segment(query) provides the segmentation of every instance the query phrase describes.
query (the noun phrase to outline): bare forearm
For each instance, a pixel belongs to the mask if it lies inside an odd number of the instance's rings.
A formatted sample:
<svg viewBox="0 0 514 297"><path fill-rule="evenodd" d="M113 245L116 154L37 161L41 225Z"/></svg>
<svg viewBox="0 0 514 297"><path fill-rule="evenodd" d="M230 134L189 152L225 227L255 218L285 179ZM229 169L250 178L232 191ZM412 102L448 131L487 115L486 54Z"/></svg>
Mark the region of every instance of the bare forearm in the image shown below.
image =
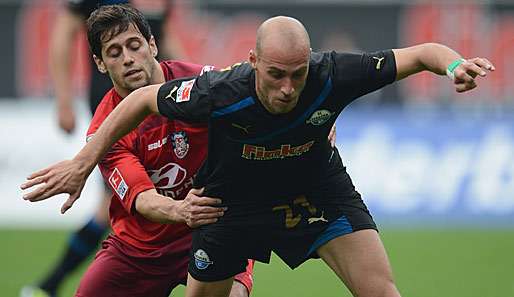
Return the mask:
<svg viewBox="0 0 514 297"><path fill-rule="evenodd" d="M146 218L155 222L172 224L177 223L186 223L189 227L194 228L199 226L216 222L224 213L227 208L216 207L222 200L215 198L198 196L204 190L198 189L191 189L183 200L173 200L158 194L154 188L140 193L136 196L135 209Z"/></svg>
<svg viewBox="0 0 514 297"><path fill-rule="evenodd" d="M58 106L67 106L71 105L72 92L71 89L71 64L72 46L76 36L83 23L82 19L68 11L62 11L59 15L54 26L50 41L49 62L50 73L51 73Z"/></svg>
<svg viewBox="0 0 514 297"><path fill-rule="evenodd" d="M457 52L443 45L435 43L426 43L423 44L401 49L394 49L393 51L395 55L397 68L397 80L402 79L412 74L427 70L440 75L444 75L449 64L462 57Z"/></svg>
<svg viewBox="0 0 514 297"><path fill-rule="evenodd" d="M138 194L135 201L135 207L136 211L142 215L147 219L154 222L166 224L183 223L184 221L171 214L176 213L177 202L172 199L158 194L155 189L151 189Z"/></svg>
<svg viewBox="0 0 514 297"><path fill-rule="evenodd" d="M108 116L96 132L89 143L76 155L74 159L82 163L84 170L88 175L114 143L131 131L144 120L148 114L157 112L156 98L159 85L155 85L138 89L125 98Z"/></svg>

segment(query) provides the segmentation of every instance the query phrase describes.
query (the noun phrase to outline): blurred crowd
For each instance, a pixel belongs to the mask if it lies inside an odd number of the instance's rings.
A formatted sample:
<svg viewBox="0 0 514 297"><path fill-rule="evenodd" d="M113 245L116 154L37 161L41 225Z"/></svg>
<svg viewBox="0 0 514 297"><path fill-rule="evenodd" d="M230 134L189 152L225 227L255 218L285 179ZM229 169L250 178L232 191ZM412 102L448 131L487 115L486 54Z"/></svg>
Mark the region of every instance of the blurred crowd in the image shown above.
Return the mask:
<svg viewBox="0 0 514 297"><path fill-rule="evenodd" d="M413 44L432 41L447 44L466 56L470 54L488 56L498 68L494 75L477 90L463 100L445 84L444 79L422 74L410 80L408 84L401 84L387 88L379 94L375 94L371 104L436 105L458 105L473 106L485 109L498 108L507 108L514 103L512 93L514 86L507 81L514 64L514 58L511 54L514 49L514 5L497 2L455 1L450 4L442 2L421 1L416 4L401 4L397 1L379 1L374 5L360 5L355 1L320 3L316 1L305 1L296 5L289 1L275 4L271 1L155 0L140 0L133 3L148 14L161 14L164 8L169 15L163 29L166 43L160 46L167 52L173 52L173 58L204 64L212 64L221 67L246 59L248 52L255 40L254 31L261 20L269 16L284 13L300 18L309 28L314 50L371 51L386 48L404 47ZM11 65L15 84L4 79L5 86L0 87L0 98L53 98L47 59L51 31L59 5L59 1L47 0L33 0L5 6L16 14L14 23L3 26L1 30L14 30L12 46L14 57L2 56L7 61L1 65ZM85 40L78 39L74 46L77 58L73 66L73 93L84 96L87 91L87 84L91 71L88 60L89 54Z"/></svg>

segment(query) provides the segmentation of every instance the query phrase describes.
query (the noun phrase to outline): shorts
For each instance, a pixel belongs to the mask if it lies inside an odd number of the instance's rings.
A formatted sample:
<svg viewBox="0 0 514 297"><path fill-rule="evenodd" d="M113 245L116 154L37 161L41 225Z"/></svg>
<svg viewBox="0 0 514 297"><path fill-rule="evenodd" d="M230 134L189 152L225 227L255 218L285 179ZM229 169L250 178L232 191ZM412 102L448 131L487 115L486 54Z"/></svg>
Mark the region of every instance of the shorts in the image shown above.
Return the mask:
<svg viewBox="0 0 514 297"><path fill-rule="evenodd" d="M129 246L115 236L111 235L102 243L102 248L97 254L94 260L83 276L75 296L80 297L97 297L106 296L113 297L120 296L149 297L168 297L172 290L180 284L186 285L187 275L187 268L189 260L189 245L190 237L186 236L173 243L178 247L176 251L157 257L135 257L123 252L125 250L134 250L134 247ZM245 285L250 292L252 288L252 276L253 262L248 264L248 269L235 278Z"/></svg>
<svg viewBox="0 0 514 297"><path fill-rule="evenodd" d="M269 264L271 252L275 252L288 266L294 269L310 258L317 258L316 249L335 237L365 229L377 229L372 217L358 192L356 192L346 171L343 169L315 185L303 195L292 197L275 205L258 205L259 211L246 212L244 219L231 220L229 215L213 224L203 226L193 230L193 237L189 270L192 277L200 281L217 281L225 279L244 271L246 259L252 259Z"/></svg>

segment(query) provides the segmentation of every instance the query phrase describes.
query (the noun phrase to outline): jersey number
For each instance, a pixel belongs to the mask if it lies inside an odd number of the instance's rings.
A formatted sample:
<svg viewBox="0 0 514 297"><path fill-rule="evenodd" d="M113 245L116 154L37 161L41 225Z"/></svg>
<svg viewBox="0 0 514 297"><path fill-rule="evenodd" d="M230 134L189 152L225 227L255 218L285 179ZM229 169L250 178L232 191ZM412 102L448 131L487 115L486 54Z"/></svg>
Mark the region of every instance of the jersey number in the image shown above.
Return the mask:
<svg viewBox="0 0 514 297"><path fill-rule="evenodd" d="M293 228L299 223L302 218L301 213L294 216L293 211L294 206L298 205L307 209L311 215L315 215L317 211L316 207L315 207L308 202L305 196L299 196L293 201L292 205L288 204L281 205L273 207L272 211L278 211L285 210L285 225L287 229Z"/></svg>

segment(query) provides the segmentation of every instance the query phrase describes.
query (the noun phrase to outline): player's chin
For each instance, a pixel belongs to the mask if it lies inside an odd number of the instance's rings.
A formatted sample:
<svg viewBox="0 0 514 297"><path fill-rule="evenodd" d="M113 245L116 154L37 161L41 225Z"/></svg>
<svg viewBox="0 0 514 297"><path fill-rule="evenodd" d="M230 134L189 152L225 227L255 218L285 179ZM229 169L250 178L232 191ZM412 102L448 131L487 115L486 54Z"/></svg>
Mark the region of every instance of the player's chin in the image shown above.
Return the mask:
<svg viewBox="0 0 514 297"><path fill-rule="evenodd" d="M148 85L149 83L147 79L138 79L140 80L136 80L126 81L126 85L128 86L128 89L132 91Z"/></svg>
<svg viewBox="0 0 514 297"><path fill-rule="evenodd" d="M292 100L277 100L275 103L275 108L278 114L279 113L286 113L291 111L292 110L293 110L297 103L297 100L290 99Z"/></svg>

